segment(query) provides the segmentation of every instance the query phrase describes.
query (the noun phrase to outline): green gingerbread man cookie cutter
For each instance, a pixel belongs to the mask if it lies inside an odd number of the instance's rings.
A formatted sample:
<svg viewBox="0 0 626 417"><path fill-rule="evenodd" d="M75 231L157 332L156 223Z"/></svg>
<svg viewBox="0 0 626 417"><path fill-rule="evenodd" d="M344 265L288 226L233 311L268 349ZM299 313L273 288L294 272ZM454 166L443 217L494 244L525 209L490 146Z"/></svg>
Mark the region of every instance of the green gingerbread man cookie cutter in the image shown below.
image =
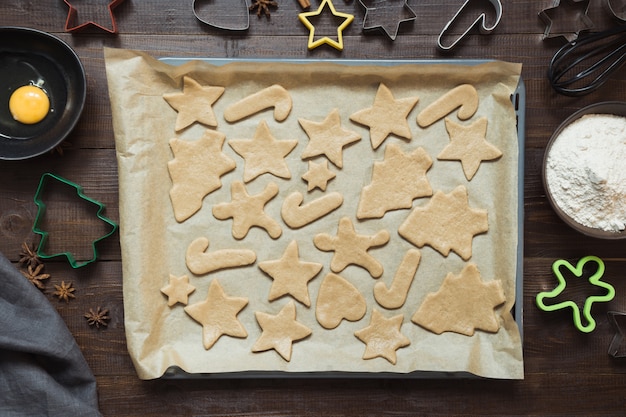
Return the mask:
<svg viewBox="0 0 626 417"><path fill-rule="evenodd" d="M558 260L553 263L552 269L559 282L556 288L551 291L539 293L536 297L536 302L539 308L544 311L549 312L567 308L571 308L573 312L573 319L576 327L580 332L588 333L594 330L596 326L596 322L591 313L593 303L598 302L607 302L612 300L615 295L615 290L613 286L601 280L605 270L605 266L602 260L595 256L586 256L578 261L575 267L569 262L565 260ZM551 299L557 297L565 290L567 283L561 272L560 268L565 267L578 278L583 277L583 269L588 262L593 262L597 264L597 269L588 279L589 283L607 291L606 295L593 295L586 298L582 310L582 314L588 323L585 326L582 322L581 313L577 304L573 300L568 300L550 305L544 303L544 299Z"/></svg>
<svg viewBox="0 0 626 417"><path fill-rule="evenodd" d="M72 268L79 268L94 262L98 256L97 248L96 247L99 242L115 233L118 227L115 222L103 215L106 206L100 202L86 196L83 192L83 188L79 185L66 179L51 173L44 173L41 178L36 192L34 197L34 201L38 209L32 229L33 232L40 235L41 239L37 249L37 255L43 259L48 259L60 256L65 256ZM46 253L45 250L49 235L46 231L42 230L41 226L46 210L46 205L42 199L42 195L47 184L52 180L59 182L75 189L77 197L97 206L97 211L96 216L101 220L108 225L109 231L97 239L91 242L93 256L89 259L82 261L78 261L70 251L50 254Z"/></svg>

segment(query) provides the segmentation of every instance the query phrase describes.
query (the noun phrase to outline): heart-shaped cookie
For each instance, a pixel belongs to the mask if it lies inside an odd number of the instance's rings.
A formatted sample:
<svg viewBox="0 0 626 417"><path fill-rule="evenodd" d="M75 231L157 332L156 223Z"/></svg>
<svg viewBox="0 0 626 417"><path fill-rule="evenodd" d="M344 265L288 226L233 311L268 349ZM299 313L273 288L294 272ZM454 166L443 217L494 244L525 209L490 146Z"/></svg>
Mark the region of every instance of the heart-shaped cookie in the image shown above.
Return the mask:
<svg viewBox="0 0 626 417"><path fill-rule="evenodd" d="M367 308L365 299L356 287L348 281L340 276L329 272L323 280L321 284L317 299L316 308L316 318L320 325L327 329L333 329L337 327L343 319L350 321L357 321L364 317Z"/></svg>

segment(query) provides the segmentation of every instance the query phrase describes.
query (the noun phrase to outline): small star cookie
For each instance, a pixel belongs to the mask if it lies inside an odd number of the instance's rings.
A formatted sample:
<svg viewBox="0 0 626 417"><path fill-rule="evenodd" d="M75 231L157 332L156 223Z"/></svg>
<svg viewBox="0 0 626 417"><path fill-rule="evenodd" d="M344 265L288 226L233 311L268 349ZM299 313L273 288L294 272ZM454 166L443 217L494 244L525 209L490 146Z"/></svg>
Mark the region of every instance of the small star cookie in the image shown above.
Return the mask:
<svg viewBox="0 0 626 417"><path fill-rule="evenodd" d="M388 211L406 208L411 208L414 199L432 195L432 189L427 178L426 173L432 165L432 160L426 151L421 147L414 150L409 154L404 154L398 145L390 144L385 148L384 160L375 162L373 167L371 183L363 188L357 211L357 219L380 218Z"/></svg>
<svg viewBox="0 0 626 417"><path fill-rule="evenodd" d="M391 318L385 318L381 312L376 309L374 309L368 326L354 333L357 338L367 345L362 358L365 360L380 357L384 358L395 365L397 361L396 351L400 348L408 346L411 342L405 335L401 333L401 327L403 320L403 314L397 315Z"/></svg>
<svg viewBox="0 0 626 417"><path fill-rule="evenodd" d="M497 148L486 141L487 121L487 117L482 117L477 120L468 126L461 125L447 118L445 119L445 123L451 142L441 152L437 157L439 160L460 160L466 178L469 182L476 173L479 168L482 161L489 161L497 159L502 156L502 152Z"/></svg>
<svg viewBox="0 0 626 417"><path fill-rule="evenodd" d="M377 278L383 274L383 265L367 252L371 248L385 245L389 241L390 237L388 231L382 230L375 234L370 236L356 234L352 221L347 216L340 219L336 236L331 236L325 233L317 234L314 238L314 244L319 250L335 252L331 262L331 270L336 273L340 272L349 265L353 264L362 267L368 271L372 277Z"/></svg>
<svg viewBox="0 0 626 417"><path fill-rule="evenodd" d="M343 148L348 145L360 140L361 136L356 132L345 129L341 126L340 114L338 109L333 109L325 119L321 122L315 122L301 118L297 120L305 131L309 138L309 142L301 155L301 159L305 160L320 155L325 155L337 168L342 168L343 164Z"/></svg>
<svg viewBox="0 0 626 417"><path fill-rule="evenodd" d="M479 270L475 264L471 263L465 266L459 275L449 273L437 292L428 294L419 308L412 318L413 322L437 334L449 331L472 337L476 329L494 333L499 330L500 324L495 314L494 309L506 301L500 280L486 282L482 281Z"/></svg>
<svg viewBox="0 0 626 417"><path fill-rule="evenodd" d="M451 250L458 254L464 261L472 257L472 242L474 236L488 231L487 211L469 208L467 189L462 185L456 187L451 193L446 194L441 191L437 191L425 206L416 207L399 227L398 232L404 239L421 248L425 245L429 245L446 257Z"/></svg>
<svg viewBox="0 0 626 417"><path fill-rule="evenodd" d="M167 101L170 106L178 112L175 128L177 132L189 126L195 122L198 122L211 127L217 127L217 120L212 108L213 104L220 98L224 91L224 87L214 86L203 86L190 77L184 75L183 82L183 92L163 94L163 98Z"/></svg>
<svg viewBox="0 0 626 417"><path fill-rule="evenodd" d="M262 312L256 312L255 315L258 323L262 329L262 333L255 343L252 348L252 352L261 352L273 349L287 361L291 360L293 343L309 336L313 332L308 327L296 321L296 306L293 299L281 309L277 316Z"/></svg>
<svg viewBox="0 0 626 417"><path fill-rule="evenodd" d="M381 83L379 87L372 107L360 110L350 116L350 120L369 127L370 131L370 138L373 149L377 149L389 135L393 134L409 140L413 137L407 120L408 115L418 102L418 97L412 97L395 100L390 90L385 84Z"/></svg>
<svg viewBox="0 0 626 417"><path fill-rule="evenodd" d="M310 306L310 298L307 284L321 271L323 265L318 263L301 261L299 258L299 251L297 241L294 240L289 244L281 258L276 260L266 261L259 263L259 268L273 279L268 300L273 301L285 295L290 295L298 301L308 307Z"/></svg>
<svg viewBox="0 0 626 417"><path fill-rule="evenodd" d="M307 191L311 191L318 187L322 191L326 190L328 182L336 177L335 173L328 169L328 162L329 161L325 160L319 164L309 160L308 167L308 171L302 175L302 179L307 182Z"/></svg>
<svg viewBox="0 0 626 417"><path fill-rule="evenodd" d="M235 152L244 158L245 162L244 169L244 182L249 182L255 178L265 173L269 173L281 178L290 179L291 175L290 171L285 161L285 157L295 148L298 142L297 140L278 140L272 136L269 127L263 119L259 124L252 139L239 139L229 140L228 143Z"/></svg>
<svg viewBox="0 0 626 417"><path fill-rule="evenodd" d="M236 163L222 152L222 147L225 139L225 135L216 131L207 130L198 141L188 141L175 138L170 140L170 146L174 155L174 159L168 162L168 170L173 183L170 191L170 195L175 217L178 222L183 222L201 209L204 197L222 186L221 176L235 169Z"/></svg>
<svg viewBox="0 0 626 417"><path fill-rule="evenodd" d="M203 331L203 344L205 349L210 349L222 335L226 335L234 337L243 338L247 337L247 332L237 317L239 313L248 303L248 299L244 297L228 297L217 280L213 280L210 285L207 297L204 301L187 306L184 309L189 316L202 325Z"/></svg>
<svg viewBox="0 0 626 417"><path fill-rule="evenodd" d="M244 185L241 181L233 181L231 184L231 202L215 204L213 208L213 214L217 219L224 220L231 218L233 219L232 234L236 239L243 239L247 234L251 227L256 226L263 228L274 240L282 235L282 229L279 223L267 215L264 211L265 205L278 194L279 190L278 186L272 182L268 184L262 192L251 197L247 192Z"/></svg>
<svg viewBox="0 0 626 417"><path fill-rule="evenodd" d="M169 284L160 289L162 293L168 296L168 306L172 306L179 302L184 305L188 305L188 296L195 291L195 287L189 284L189 279L187 275L184 275L180 277L170 274L169 279Z"/></svg>

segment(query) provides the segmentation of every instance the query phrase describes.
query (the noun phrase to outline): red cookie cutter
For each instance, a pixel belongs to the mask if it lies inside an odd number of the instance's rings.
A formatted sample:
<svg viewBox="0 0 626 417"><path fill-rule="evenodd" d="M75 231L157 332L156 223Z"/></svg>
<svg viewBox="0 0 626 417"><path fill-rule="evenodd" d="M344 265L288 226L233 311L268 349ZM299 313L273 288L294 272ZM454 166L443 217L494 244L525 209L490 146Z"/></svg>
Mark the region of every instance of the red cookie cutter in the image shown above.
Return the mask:
<svg viewBox="0 0 626 417"><path fill-rule="evenodd" d="M67 4L69 8L64 30L67 32L74 32L82 30L89 26L92 26L110 33L117 33L117 23L113 11L113 10L125 0L106 0L109 4L104 6L104 0L64 0L65 4ZM104 8L105 6L110 17L111 26L109 27L97 22L96 19L89 18L81 22L80 18L81 6L85 9Z"/></svg>

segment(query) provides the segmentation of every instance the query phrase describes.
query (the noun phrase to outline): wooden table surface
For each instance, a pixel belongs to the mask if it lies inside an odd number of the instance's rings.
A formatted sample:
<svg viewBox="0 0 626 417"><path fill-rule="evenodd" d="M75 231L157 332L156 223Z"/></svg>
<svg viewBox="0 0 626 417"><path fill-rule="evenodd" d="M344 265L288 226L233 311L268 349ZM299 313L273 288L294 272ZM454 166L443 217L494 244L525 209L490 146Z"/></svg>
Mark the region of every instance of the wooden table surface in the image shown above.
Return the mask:
<svg viewBox="0 0 626 417"><path fill-rule="evenodd" d="M26 161L0 161L0 251L17 264L22 243L38 241L30 229L37 211L32 199L42 173L52 172L82 184L87 195L106 204L106 215L119 220L117 173L114 140L103 58L104 46L144 50L156 56L252 58L316 58L391 59L487 58L522 63L526 92L526 118L524 198L524 315L523 319L525 379L521 381L473 379L250 379L175 381L139 381L127 352L125 341L120 246L116 235L101 244L97 263L74 270L65 261L46 261L46 271L51 274L46 294L72 331L97 379L100 409L105 416L377 416L440 415L597 415L616 416L626 414L626 359L614 359L606 353L614 332L606 317L609 310L626 311L626 241L602 241L578 234L559 220L547 201L542 185L541 166L545 146L553 130L570 114L587 104L608 100L623 100L626 95L626 71L619 72L600 90L582 98L566 97L553 92L546 77L548 62L563 40L543 38L545 26L537 14L559 0L504 0L502 21L491 35L471 35L450 53L442 54L436 47L437 35L463 2L459 0L408 0L418 16L414 22L403 24L395 42L380 33L362 32L364 10L358 1L335 0L336 10L356 15L353 23L344 31L344 50L340 52L327 46L307 50L307 31L296 16L302 10L296 0L281 0L269 19L252 14L248 31L236 34L201 25L192 14L191 0L127 0L113 10L120 32L115 35L94 29L72 34L64 31L68 7L63 1L12 0L0 2L0 25L31 27L56 34L76 50L86 69L88 95L84 112L61 155L49 153ZM606 262L605 280L616 288L616 297L606 305L595 305L593 312L599 323L595 331L586 335L575 330L569 313L543 313L534 304L536 293L555 287L550 265L559 258L575 261L586 255L596 255ZM600 0L591 0L588 15L598 30L616 24ZM109 309L111 319L106 329L89 328L83 313L98 306ZM76 299L61 303L53 296L53 285L71 281L76 289ZM572 19L554 23L554 30L572 34L576 29ZM63 243L71 250L76 249L78 237L71 233ZM72 224L71 213L59 213L59 220ZM314 10L320 4L312 0Z"/></svg>

